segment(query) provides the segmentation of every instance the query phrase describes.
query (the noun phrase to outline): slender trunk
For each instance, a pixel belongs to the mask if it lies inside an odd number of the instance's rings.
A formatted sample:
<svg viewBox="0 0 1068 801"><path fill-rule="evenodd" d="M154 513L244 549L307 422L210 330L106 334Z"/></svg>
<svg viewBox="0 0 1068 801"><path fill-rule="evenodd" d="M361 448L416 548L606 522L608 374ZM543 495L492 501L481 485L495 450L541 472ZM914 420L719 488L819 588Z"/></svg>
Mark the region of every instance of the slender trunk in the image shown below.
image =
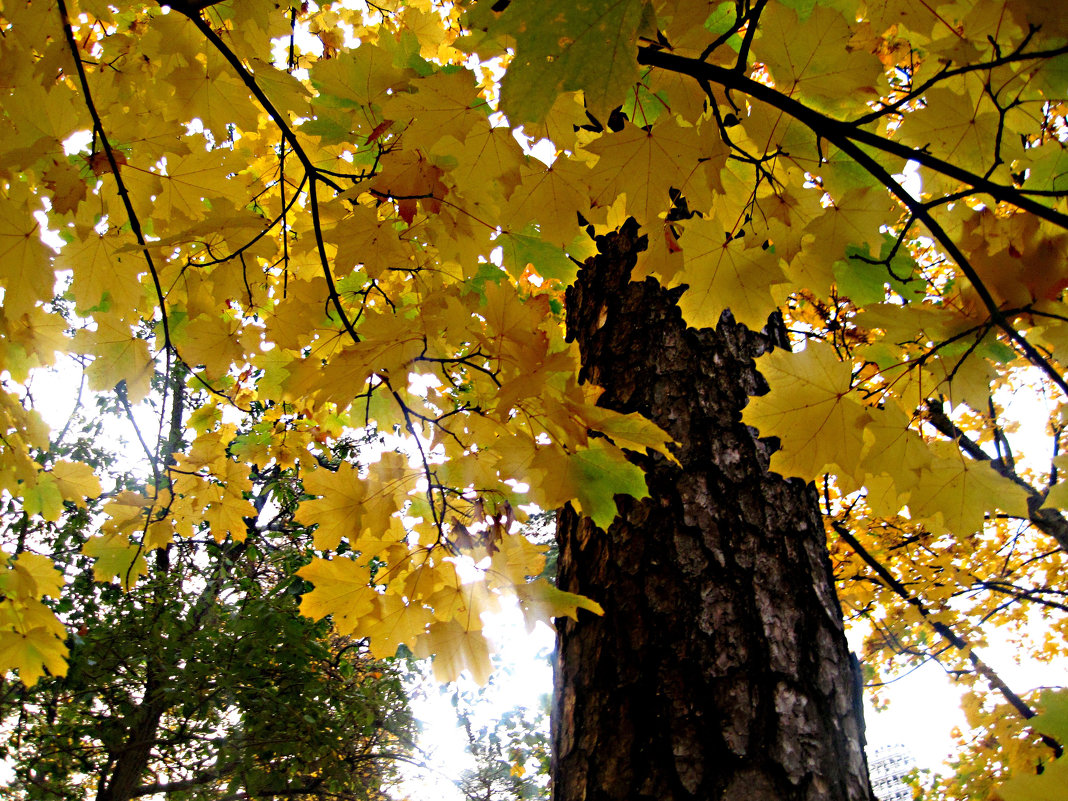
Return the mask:
<svg viewBox="0 0 1068 801"><path fill-rule="evenodd" d="M134 723L130 727L124 744L114 757L109 777L100 785L96 797L97 801L130 801L147 770L152 751L157 741L159 724L166 706L161 689L150 681L146 690L145 699L136 711Z"/></svg>
<svg viewBox="0 0 1068 801"><path fill-rule="evenodd" d="M766 389L752 359L775 346L786 346L785 331L776 317L762 334L747 330L725 313L717 329L687 329L676 306L680 290L665 291L656 281L629 282L630 271L645 243L631 220L619 232L599 240L600 255L587 260L567 298L568 336L580 344L584 378L605 388L600 405L624 412L640 411L677 439L680 468L658 455L631 455L646 472L650 497L640 501L618 497L620 513L607 533L565 507L558 520L559 586L601 602L605 616L560 621L553 724L554 801L606 801L620 799L756 801L870 801L857 677L844 637L841 613L832 582L816 495L813 486L766 472L772 447L739 421L748 397Z"/></svg>
<svg viewBox="0 0 1068 801"><path fill-rule="evenodd" d="M131 801L148 769L153 749L157 742L160 723L167 708L164 683L168 680L158 678L169 673L162 666L154 663L154 656L163 653L162 644L154 634L150 646L146 643L145 662L145 692L141 703L132 714L125 743L111 755L109 774L101 779L95 801ZM180 448L184 429L182 423L185 405L184 369L179 365L174 365L169 376L170 387L172 392L169 433L162 445L161 464L167 469L175 464L175 452ZM154 609L160 614L168 602L161 580L170 572L170 545L154 551L156 583L153 591ZM212 599L218 595L218 583L213 581L208 586L214 588ZM196 619L199 626L202 611ZM172 676L174 665L168 665Z"/></svg>

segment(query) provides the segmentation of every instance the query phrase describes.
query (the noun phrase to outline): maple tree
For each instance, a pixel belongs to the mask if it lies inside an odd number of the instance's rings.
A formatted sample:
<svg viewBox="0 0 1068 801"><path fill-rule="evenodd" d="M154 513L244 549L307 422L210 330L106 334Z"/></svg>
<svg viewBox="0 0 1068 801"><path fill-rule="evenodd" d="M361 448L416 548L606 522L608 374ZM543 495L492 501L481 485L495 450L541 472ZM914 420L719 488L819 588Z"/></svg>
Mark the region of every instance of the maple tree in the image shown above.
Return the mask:
<svg viewBox="0 0 1068 801"><path fill-rule="evenodd" d="M1010 772L1027 772L1061 752L1055 736L1023 725L1041 703L1003 682L983 655L984 631L1044 626L1034 654L1052 660L1065 650L1064 548L1068 546L1063 351L1068 345L1065 158L1068 27L1060 2L706 2L610 0L292 5L261 0L154 4L58 1L5 5L0 17L0 249L1 485L6 496L0 664L27 685L67 672L67 577L55 567L53 527L97 499L94 533L79 547L100 580L136 589L159 559L193 536L240 544L257 516L253 477L271 469L304 491L294 521L315 529L300 610L388 657L404 642L447 680L463 670L484 681L490 663L480 615L514 596L531 623L606 611L598 600L539 579L545 555L515 528L530 508L574 507L571 532L629 527L646 494L670 498L676 469L693 478L686 432L672 428L688 402L679 383L660 386L657 402L628 398L627 368L608 370L596 343L646 331L602 290L571 293L575 323L566 340L560 316L580 264L623 270L620 296L643 287L706 342L741 343L728 432L742 444L714 452L756 466L769 456L745 425L778 442L769 470L819 483L843 612L870 627L863 660L870 680L905 662L936 656L963 682L973 683L974 769L945 791L980 795ZM87 462L57 454L31 392L33 375L56 364L56 353L81 360L91 390L157 411L156 434L144 433L141 485L118 491ZM835 705L852 694L838 618L824 632L835 666ZM358 429L388 436L376 454L359 458L336 447ZM842 735L856 797L864 797L857 731ZM1040 444L1020 443L1017 417L1043 417ZM515 136L544 143L544 160L526 152ZM815 561L802 582L828 583ZM1014 396L1036 400L1022 414L1009 407Z"/></svg>

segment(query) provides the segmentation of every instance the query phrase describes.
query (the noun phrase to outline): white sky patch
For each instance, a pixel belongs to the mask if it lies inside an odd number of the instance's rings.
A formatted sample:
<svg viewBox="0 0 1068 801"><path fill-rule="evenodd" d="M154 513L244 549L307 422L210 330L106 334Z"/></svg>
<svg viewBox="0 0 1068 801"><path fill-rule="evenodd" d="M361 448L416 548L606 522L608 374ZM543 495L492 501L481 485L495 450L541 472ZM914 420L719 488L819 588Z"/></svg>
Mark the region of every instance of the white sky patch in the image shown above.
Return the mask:
<svg viewBox="0 0 1068 801"><path fill-rule="evenodd" d="M412 708L422 727L420 744L426 753L427 769L403 767L404 782L401 790L409 799L434 799L438 801L464 801L456 784L465 770L473 769L474 761L466 751L467 738L457 721L456 711L450 699L455 686L482 693L486 707L500 714L517 707L539 710L545 697L552 693L552 671L549 659L555 643L555 632L540 622L532 632L527 632L521 613L515 604L502 604L501 612L484 617L485 631L496 647L494 680L488 690L481 690L464 675L457 683L442 686L427 682L423 692L412 697Z"/></svg>
<svg viewBox="0 0 1068 801"><path fill-rule="evenodd" d="M84 130L76 132L63 141L64 153L69 156L84 151L88 151L93 141L93 135L91 130Z"/></svg>
<svg viewBox="0 0 1068 801"><path fill-rule="evenodd" d="M557 149L555 144L549 139L542 139L535 142L532 137L526 137L525 135L520 138L520 134L517 132L513 134L524 150L529 155L541 161L547 166L551 166L557 158Z"/></svg>
<svg viewBox="0 0 1068 801"><path fill-rule="evenodd" d="M994 395L995 402L1004 407L1001 417L1012 422L1013 430L1006 432L1019 466L1048 474L1053 453L1054 439L1048 429L1058 407L1059 396L1054 388L1051 393L1042 391L1044 374L1038 367L1029 366L1013 371L1011 386L1002 386ZM995 450L989 443L983 447L992 454Z"/></svg>
<svg viewBox="0 0 1068 801"><path fill-rule="evenodd" d="M881 745L901 744L916 761L917 767L934 772L947 772L943 762L952 754L955 744L950 732L955 727L966 730L967 724L960 706L961 686L954 683L934 661L924 664L883 689L885 697L890 699L889 706L878 712L865 697L864 711L868 754Z"/></svg>
<svg viewBox="0 0 1068 801"><path fill-rule="evenodd" d="M891 176L899 182L908 194L914 199L918 200L921 198L923 183L920 173L920 165L918 161L910 160L906 164L902 173Z"/></svg>
<svg viewBox="0 0 1068 801"><path fill-rule="evenodd" d="M80 365L72 358L61 356L53 368L35 368L26 383L26 388L35 408L50 427L53 441L63 430L76 412L89 419L96 418L96 399L103 393L90 390ZM128 473L147 480L152 476L145 453L137 437L136 427L149 448L157 444L160 427L160 412L146 403L131 404L132 420L123 414L103 416L102 445L118 458L109 465L109 474ZM72 422L64 440L68 442L78 434L78 422ZM112 490L107 473L100 475L104 491Z"/></svg>

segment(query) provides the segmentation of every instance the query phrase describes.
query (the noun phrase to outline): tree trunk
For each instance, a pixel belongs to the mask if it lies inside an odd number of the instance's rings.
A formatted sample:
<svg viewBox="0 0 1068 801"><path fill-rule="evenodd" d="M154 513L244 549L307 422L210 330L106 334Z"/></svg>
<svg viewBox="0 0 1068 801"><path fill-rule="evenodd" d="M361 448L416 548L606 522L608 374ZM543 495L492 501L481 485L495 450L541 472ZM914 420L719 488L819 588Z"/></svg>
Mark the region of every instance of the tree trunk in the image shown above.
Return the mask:
<svg viewBox="0 0 1068 801"><path fill-rule="evenodd" d="M619 515L606 533L565 507L558 519L559 587L588 596L604 605L605 616L560 621L553 721L553 796L556 801L715 799L725 801L870 801L857 675L844 638L841 612L833 586L814 486L766 471L772 447L739 421L746 399L767 389L752 360L774 346L787 347L784 328L776 316L762 334L745 329L725 312L717 329L687 329L675 304L682 290L667 291L654 280L632 283L628 276L646 242L631 219L619 232L597 240L601 254L587 260L567 298L568 338L579 342L584 379L606 388L599 404L621 412L642 412L677 439L680 468L658 455L629 454L646 471L649 499L619 498Z"/></svg>
<svg viewBox="0 0 1068 801"><path fill-rule="evenodd" d="M153 748L157 743L159 725L166 707L162 689L150 679L146 688L145 699L133 714L133 720L124 743L112 757L110 776L106 778L102 777L96 796L96 801L131 801L142 778L147 771Z"/></svg>

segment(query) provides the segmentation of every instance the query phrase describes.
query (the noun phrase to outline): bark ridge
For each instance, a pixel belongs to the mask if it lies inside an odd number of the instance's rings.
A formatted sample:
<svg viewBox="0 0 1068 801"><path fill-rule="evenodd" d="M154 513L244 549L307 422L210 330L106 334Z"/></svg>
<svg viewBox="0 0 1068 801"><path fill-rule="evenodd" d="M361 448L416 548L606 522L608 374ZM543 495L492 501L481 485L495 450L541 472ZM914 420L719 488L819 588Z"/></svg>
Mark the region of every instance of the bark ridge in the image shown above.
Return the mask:
<svg viewBox="0 0 1068 801"><path fill-rule="evenodd" d="M814 487L766 471L773 444L758 438L739 418L748 396L767 391L753 359L773 347L788 346L781 321L773 318L763 332L750 331L725 314L715 330L687 328L675 303L684 289L666 290L653 279L631 283L629 274L646 242L631 219L617 232L598 239L599 254L587 260L567 296L567 336L580 344L583 379L606 388L599 404L619 411L644 413L675 437L680 468L658 454L630 454L646 472L650 497L639 501L618 496L620 514L606 533L566 506L558 520L559 587L586 595L603 604L605 616L559 621L553 732L554 801L609 801L615 799L753 801L871 801L863 745L863 725Z"/></svg>

